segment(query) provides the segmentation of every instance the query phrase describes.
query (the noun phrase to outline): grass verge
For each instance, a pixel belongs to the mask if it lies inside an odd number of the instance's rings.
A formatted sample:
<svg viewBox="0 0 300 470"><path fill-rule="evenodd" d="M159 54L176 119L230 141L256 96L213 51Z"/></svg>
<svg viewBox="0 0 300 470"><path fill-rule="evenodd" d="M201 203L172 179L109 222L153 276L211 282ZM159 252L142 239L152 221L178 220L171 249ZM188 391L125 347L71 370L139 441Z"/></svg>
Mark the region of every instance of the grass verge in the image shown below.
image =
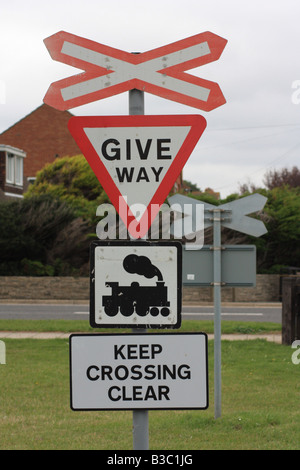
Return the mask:
<svg viewBox="0 0 300 470"><path fill-rule="evenodd" d="M259 340L247 341L222 341L222 417L216 420L214 416L213 363L213 342L209 341L208 357L209 363L209 387L210 405L207 410L166 410L149 412L149 439L150 449L203 450L233 449L237 450L300 450L300 418L299 409L300 387L300 365L292 364L291 357L293 351L290 347ZM132 411L75 412L70 409L69 400L69 344L67 340L5 339L7 358L6 365L0 365L0 450L8 450L105 450L132 450Z"/></svg>
<svg viewBox="0 0 300 470"><path fill-rule="evenodd" d="M49 332L57 331L66 333L79 332L88 333L95 332L118 333L132 331L118 328L95 329L90 326L88 320L7 320L0 320L0 331L26 331ZM281 331L281 325L276 323L262 322L261 323L228 321L224 320L222 323L222 333L227 334L235 334L233 333L246 334L272 333ZM213 333L214 329L214 324L213 320L207 321L183 320L180 332L200 332ZM153 331L167 331L165 330L150 330Z"/></svg>

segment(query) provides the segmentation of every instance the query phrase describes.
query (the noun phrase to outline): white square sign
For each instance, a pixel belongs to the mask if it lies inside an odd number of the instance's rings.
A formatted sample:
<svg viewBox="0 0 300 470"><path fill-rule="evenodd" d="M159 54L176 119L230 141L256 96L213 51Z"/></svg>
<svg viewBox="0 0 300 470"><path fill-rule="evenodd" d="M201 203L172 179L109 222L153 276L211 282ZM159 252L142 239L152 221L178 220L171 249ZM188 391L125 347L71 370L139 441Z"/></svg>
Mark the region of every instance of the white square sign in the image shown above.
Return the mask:
<svg viewBox="0 0 300 470"><path fill-rule="evenodd" d="M207 337L205 333L158 333L134 334L76 334L70 336L71 409L76 410L94 410L109 409L113 410L128 409L206 409L208 405Z"/></svg>
<svg viewBox="0 0 300 470"><path fill-rule="evenodd" d="M178 242L121 241L97 241L92 243L91 248L90 301L90 323L92 327L111 327L150 328L179 328L181 323L182 255L182 245Z"/></svg>

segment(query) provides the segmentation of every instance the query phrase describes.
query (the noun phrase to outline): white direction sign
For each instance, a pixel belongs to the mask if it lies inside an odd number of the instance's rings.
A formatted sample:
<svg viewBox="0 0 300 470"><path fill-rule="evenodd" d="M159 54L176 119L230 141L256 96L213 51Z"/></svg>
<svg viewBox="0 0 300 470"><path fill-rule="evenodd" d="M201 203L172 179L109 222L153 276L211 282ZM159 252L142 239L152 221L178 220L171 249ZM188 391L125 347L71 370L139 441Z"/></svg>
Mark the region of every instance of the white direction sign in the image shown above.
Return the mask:
<svg viewBox="0 0 300 470"><path fill-rule="evenodd" d="M162 328L179 328L181 323L181 309L182 245L178 242L116 241L96 241L91 244L90 305L90 323L93 328L101 327Z"/></svg>
<svg viewBox="0 0 300 470"><path fill-rule="evenodd" d="M191 214L186 208L190 206L203 205L205 213L204 224L204 228L211 226L213 223L213 213L208 213L214 209L221 209L224 213L221 212L221 217L225 219L221 221L222 226L234 230L256 237L264 235L268 231L262 221L246 216L249 214L262 210L266 203L267 198L257 193L225 204L217 206L178 194L177 194L167 199L172 206L176 205L184 213ZM176 221L173 228L173 232L175 236L182 232L181 221Z"/></svg>
<svg viewBox="0 0 300 470"><path fill-rule="evenodd" d="M166 409L207 409L208 403L207 337L205 333L171 333L149 334L121 334L117 335L105 334L75 334L70 336L71 408L75 410Z"/></svg>

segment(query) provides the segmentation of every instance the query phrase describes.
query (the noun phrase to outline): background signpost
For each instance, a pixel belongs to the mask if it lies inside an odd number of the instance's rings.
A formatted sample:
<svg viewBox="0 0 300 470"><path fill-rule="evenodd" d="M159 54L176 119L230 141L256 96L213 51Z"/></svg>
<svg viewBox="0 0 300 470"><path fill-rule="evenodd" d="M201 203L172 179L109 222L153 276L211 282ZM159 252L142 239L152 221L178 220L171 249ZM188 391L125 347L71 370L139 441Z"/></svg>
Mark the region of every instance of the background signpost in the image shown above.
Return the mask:
<svg viewBox="0 0 300 470"><path fill-rule="evenodd" d="M245 215L261 210L268 199L259 194L255 194L223 205L216 206L178 194L167 199L171 205L176 204L182 208L182 213L184 213L184 205L191 204L204 204L204 212L206 216L204 219L204 227L213 226L213 245L211 248L213 251L213 280L212 284L214 289L214 378L215 400L215 418L221 417L221 292L222 280L221 257L222 250L221 239L221 224L225 227L240 231L256 237L260 236L267 232L266 228L262 222Z"/></svg>
<svg viewBox="0 0 300 470"><path fill-rule="evenodd" d="M177 194L168 198L169 205L176 205L184 215L186 206L189 210L188 215L191 207L203 206L205 214L204 221L204 228L212 226L214 221L213 214L215 212L220 212L222 225L224 227L244 233L258 238L268 232L263 222L252 217L247 216L249 215L262 210L267 202L267 198L257 193L218 206L207 203L197 199ZM175 236L182 233L182 228L178 226L180 222L176 222L173 227L172 232ZM184 234L188 235L189 233Z"/></svg>

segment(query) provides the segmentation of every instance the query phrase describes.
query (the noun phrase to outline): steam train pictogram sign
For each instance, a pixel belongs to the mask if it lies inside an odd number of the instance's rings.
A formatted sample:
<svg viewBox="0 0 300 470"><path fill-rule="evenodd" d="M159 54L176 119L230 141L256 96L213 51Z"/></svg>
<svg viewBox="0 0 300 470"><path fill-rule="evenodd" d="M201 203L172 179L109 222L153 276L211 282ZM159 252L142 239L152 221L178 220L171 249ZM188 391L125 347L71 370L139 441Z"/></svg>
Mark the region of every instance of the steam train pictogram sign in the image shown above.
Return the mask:
<svg viewBox="0 0 300 470"><path fill-rule="evenodd" d="M109 327L113 326L120 327L143 328L179 328L181 323L181 293L182 247L179 242L115 241L96 241L91 244L91 265L90 288L91 292L90 305L90 323L92 327Z"/></svg>

